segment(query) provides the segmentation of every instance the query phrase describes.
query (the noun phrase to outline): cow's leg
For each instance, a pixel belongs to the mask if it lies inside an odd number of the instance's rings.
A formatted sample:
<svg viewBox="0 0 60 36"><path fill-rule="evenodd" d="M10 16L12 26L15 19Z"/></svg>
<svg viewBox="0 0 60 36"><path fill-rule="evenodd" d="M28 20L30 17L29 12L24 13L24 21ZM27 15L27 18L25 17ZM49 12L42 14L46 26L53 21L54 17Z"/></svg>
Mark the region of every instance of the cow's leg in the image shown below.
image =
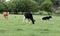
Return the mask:
<svg viewBox="0 0 60 36"><path fill-rule="evenodd" d="M25 16L23 16L23 23L26 19Z"/></svg>
<svg viewBox="0 0 60 36"><path fill-rule="evenodd" d="M4 15L4 19L6 19L6 15Z"/></svg>
<svg viewBox="0 0 60 36"><path fill-rule="evenodd" d="M28 19L29 23L30 25L30 19Z"/></svg>
<svg viewBox="0 0 60 36"><path fill-rule="evenodd" d="M29 23L30 21L30 19L28 18Z"/></svg>
<svg viewBox="0 0 60 36"><path fill-rule="evenodd" d="M8 16L6 16L6 19L8 19Z"/></svg>
<svg viewBox="0 0 60 36"><path fill-rule="evenodd" d="M23 22L26 22L26 24L28 19L24 16L23 18Z"/></svg>
<svg viewBox="0 0 60 36"><path fill-rule="evenodd" d="M4 19L6 19L6 15L4 15Z"/></svg>
<svg viewBox="0 0 60 36"><path fill-rule="evenodd" d="M26 24L28 20L25 18L25 19Z"/></svg>

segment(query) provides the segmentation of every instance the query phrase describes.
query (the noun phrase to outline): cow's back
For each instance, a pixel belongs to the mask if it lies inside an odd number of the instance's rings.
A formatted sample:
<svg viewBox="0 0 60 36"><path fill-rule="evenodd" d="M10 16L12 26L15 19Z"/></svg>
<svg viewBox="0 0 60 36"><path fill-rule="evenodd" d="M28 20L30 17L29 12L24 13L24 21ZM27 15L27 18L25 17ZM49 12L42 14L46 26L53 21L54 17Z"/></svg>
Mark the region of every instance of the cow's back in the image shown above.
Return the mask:
<svg viewBox="0 0 60 36"><path fill-rule="evenodd" d="M27 12L23 15L27 18L31 18L32 16L33 15L29 12Z"/></svg>

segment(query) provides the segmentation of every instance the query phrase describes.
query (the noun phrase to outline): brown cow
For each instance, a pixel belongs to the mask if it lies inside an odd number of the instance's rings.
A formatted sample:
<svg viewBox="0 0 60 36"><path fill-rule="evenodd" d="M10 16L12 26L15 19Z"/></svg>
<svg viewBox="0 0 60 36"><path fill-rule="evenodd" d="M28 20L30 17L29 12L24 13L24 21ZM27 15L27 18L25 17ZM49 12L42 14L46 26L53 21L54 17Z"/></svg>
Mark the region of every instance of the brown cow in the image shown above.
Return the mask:
<svg viewBox="0 0 60 36"><path fill-rule="evenodd" d="M8 19L9 12L3 12L4 18L7 19Z"/></svg>

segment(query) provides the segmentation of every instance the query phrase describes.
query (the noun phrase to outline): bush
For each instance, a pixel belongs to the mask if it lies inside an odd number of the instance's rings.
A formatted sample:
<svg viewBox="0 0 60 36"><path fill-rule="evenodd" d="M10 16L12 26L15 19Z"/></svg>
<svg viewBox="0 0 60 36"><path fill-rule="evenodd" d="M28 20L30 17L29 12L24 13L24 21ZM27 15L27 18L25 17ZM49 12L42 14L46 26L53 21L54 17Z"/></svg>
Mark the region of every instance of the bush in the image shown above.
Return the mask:
<svg viewBox="0 0 60 36"><path fill-rule="evenodd" d="M46 0L41 4L40 9L40 10L48 12L48 13L51 12L51 9L53 6L52 2L48 0L49 1Z"/></svg>

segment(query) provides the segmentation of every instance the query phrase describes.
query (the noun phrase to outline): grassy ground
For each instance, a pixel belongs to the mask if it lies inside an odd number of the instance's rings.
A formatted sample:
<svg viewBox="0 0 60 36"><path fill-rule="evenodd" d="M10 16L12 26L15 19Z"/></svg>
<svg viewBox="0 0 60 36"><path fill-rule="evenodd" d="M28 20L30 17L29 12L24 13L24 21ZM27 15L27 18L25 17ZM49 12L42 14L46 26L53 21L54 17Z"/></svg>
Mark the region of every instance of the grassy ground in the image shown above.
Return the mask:
<svg viewBox="0 0 60 36"><path fill-rule="evenodd" d="M22 15L9 15L9 19L7 20L4 19L2 14L1 16L0 14L0 36L60 36L60 17L58 16L53 16L53 18L52 19L48 21L49 20L43 21L39 18L44 17L39 15L34 15L35 20L36 20L35 24L30 23L32 22L28 23L22 22L23 16ZM16 18L14 17L16 16Z"/></svg>

